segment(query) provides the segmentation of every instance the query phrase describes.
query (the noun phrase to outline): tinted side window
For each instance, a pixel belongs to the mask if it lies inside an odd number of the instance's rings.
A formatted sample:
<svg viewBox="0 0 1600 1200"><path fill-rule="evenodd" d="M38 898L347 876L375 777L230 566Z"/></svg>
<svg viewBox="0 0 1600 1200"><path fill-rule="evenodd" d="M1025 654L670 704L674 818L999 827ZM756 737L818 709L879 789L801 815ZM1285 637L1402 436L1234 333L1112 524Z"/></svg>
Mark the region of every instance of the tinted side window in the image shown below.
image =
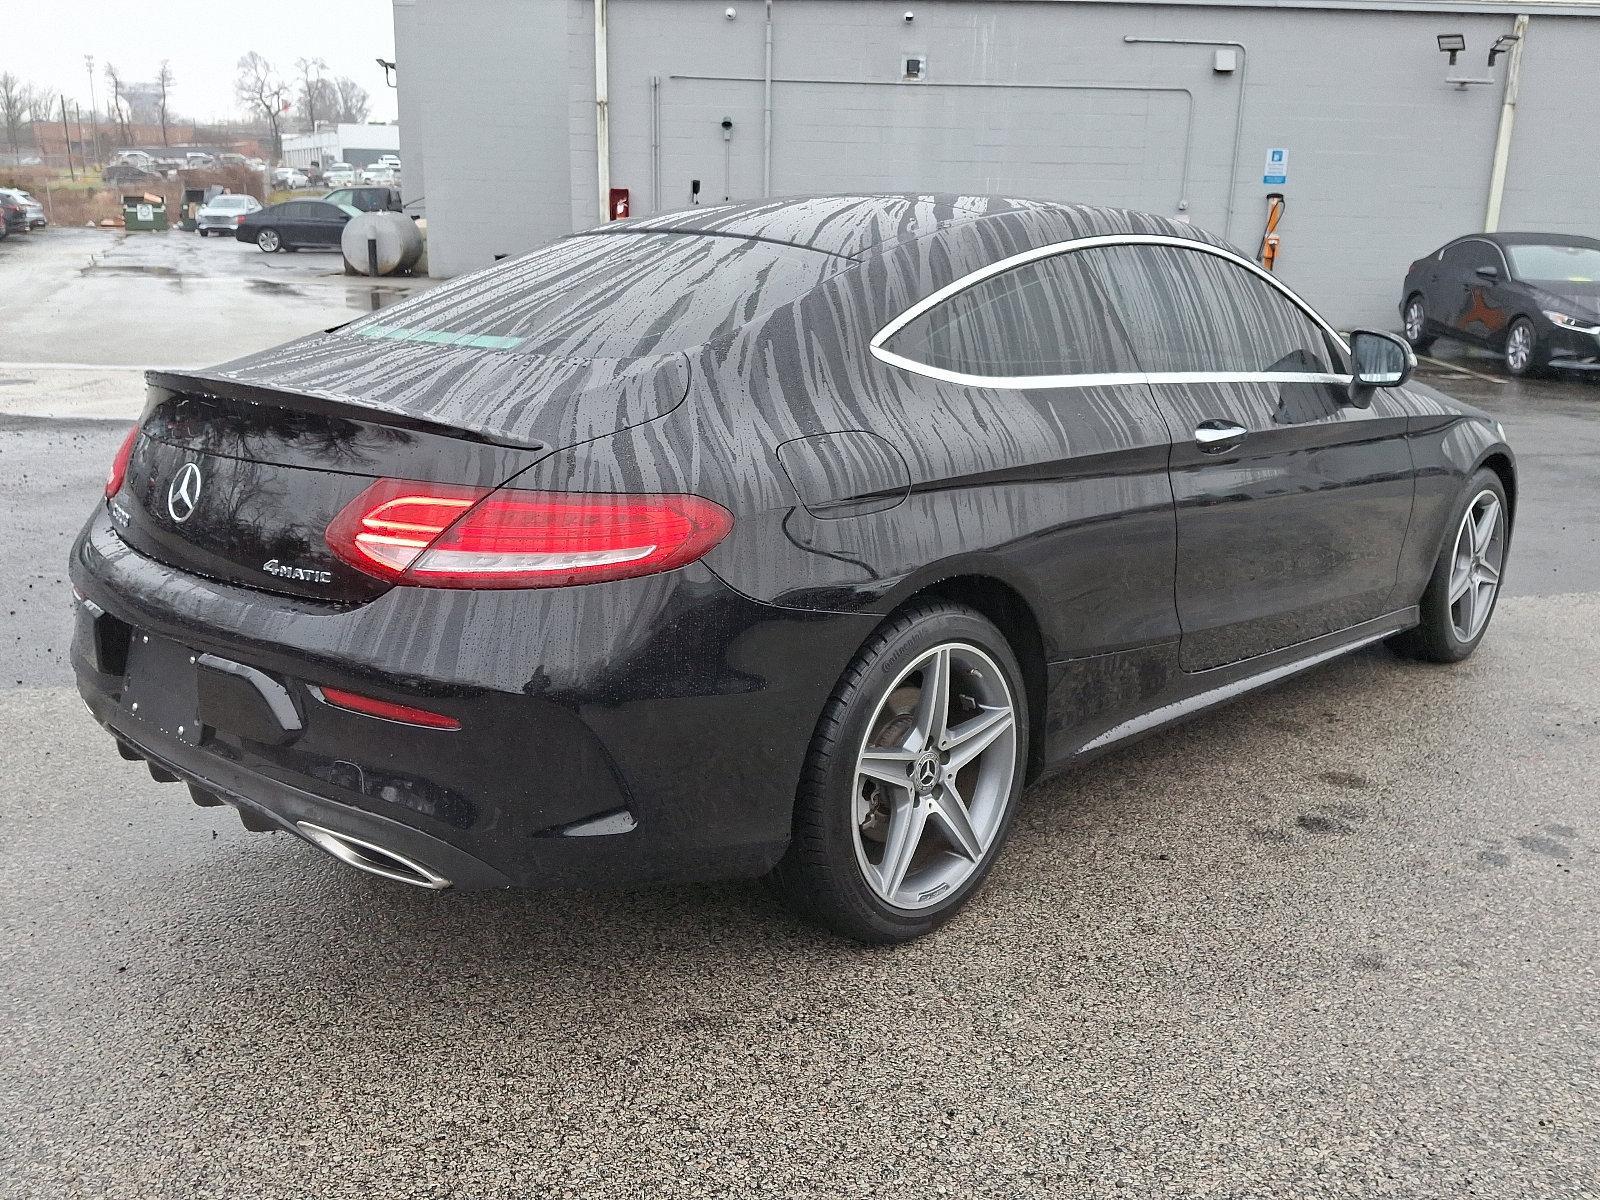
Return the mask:
<svg viewBox="0 0 1600 1200"><path fill-rule="evenodd" d="M973 285L926 312L890 338L884 348L914 362L963 374L988 377L1029 377L1137 371L1137 367L1123 334L1115 326L1106 299L1086 268L1081 254L1067 253L1020 266Z"/></svg>
<svg viewBox="0 0 1600 1200"><path fill-rule="evenodd" d="M1305 312L1274 287L1240 265L1208 252L1165 246L1132 245L1107 247L1084 252L1112 297L1132 341L1141 368L1147 372L1322 373L1334 371L1334 361L1325 333Z"/></svg>
<svg viewBox="0 0 1600 1200"><path fill-rule="evenodd" d="M1499 268L1500 262L1498 252L1491 246L1483 241L1471 240L1448 248L1443 255L1443 263L1454 270L1469 274L1484 266Z"/></svg>

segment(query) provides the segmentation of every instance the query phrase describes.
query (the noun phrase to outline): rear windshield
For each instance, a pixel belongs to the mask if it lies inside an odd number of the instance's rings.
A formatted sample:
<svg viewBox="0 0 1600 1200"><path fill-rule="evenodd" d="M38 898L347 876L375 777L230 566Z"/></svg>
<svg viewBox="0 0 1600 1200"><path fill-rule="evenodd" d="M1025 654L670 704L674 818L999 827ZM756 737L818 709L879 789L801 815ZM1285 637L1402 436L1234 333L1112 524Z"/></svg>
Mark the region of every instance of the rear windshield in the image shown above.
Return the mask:
<svg viewBox="0 0 1600 1200"><path fill-rule="evenodd" d="M1529 281L1587 283L1600 282L1600 248L1583 246L1537 244L1513 244L1506 248L1517 278Z"/></svg>
<svg viewBox="0 0 1600 1200"><path fill-rule="evenodd" d="M246 197L233 195L224 195L215 198L211 203L211 207L227 209L245 207L247 203Z"/></svg>
<svg viewBox="0 0 1600 1200"><path fill-rule="evenodd" d="M629 358L682 351L719 339L763 314L795 300L852 260L792 246L732 237L665 233L572 236L534 253L437 288L344 327L347 335L472 346L485 349L576 358Z"/></svg>

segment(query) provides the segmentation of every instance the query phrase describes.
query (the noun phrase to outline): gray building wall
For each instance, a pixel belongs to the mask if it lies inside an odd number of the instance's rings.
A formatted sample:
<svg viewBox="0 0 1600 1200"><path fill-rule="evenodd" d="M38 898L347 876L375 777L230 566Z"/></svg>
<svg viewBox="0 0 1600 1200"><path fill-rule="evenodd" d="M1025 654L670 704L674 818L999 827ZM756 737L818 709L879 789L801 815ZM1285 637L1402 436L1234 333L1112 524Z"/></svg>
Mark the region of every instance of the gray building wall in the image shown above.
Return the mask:
<svg viewBox="0 0 1600 1200"><path fill-rule="evenodd" d="M1004 0L775 0L771 193L847 190L965 190L1120 205L1187 217L1254 252L1271 190L1288 196L1278 271L1338 323L1392 326L1405 265L1447 239L1483 226L1506 62L1486 68L1487 48L1514 20L1491 5L1453 4L1355 8ZM493 163L494 189L428 197L433 270L450 274L597 221L593 0L399 0L435 21L419 49L423 73L455 81L448 94L429 90L424 135L430 177L448 157L451 175L482 173L489 144L504 158L508 145L539 175L526 191ZM630 188L635 215L687 206L690 179L702 180L702 204L761 195L764 4L745 0L609 0L611 183ZM1500 226L1600 233L1594 202L1600 130L1600 20L1534 6L1523 62L1523 85ZM1237 71L1217 73L1211 46L1129 43L1129 36L1242 42ZM1289 148L1289 183L1277 188L1261 183L1267 148ZM1453 69L1436 48L1437 32L1464 32L1469 48ZM902 56L926 55L926 81L901 82ZM1496 78L1490 86L1453 87L1446 75ZM557 220L550 204L552 187L566 188L566 212ZM410 74L401 62L402 126ZM565 55L545 43L560 29ZM408 190L415 151L405 150ZM530 195L536 219L522 221Z"/></svg>
<svg viewBox="0 0 1600 1200"><path fill-rule="evenodd" d="M488 264L498 255L519 253L571 231L570 147L567 126L568 0L400 0L396 5L396 58L402 128L403 200L427 213L430 272L450 276Z"/></svg>

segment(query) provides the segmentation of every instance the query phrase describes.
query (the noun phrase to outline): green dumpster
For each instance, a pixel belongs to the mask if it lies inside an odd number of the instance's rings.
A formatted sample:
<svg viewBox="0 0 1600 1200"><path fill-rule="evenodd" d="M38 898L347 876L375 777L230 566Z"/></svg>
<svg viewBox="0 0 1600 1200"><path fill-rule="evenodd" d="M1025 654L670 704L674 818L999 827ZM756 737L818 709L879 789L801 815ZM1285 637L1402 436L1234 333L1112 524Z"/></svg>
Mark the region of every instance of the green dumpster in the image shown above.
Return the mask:
<svg viewBox="0 0 1600 1200"><path fill-rule="evenodd" d="M150 231L166 231L168 227L165 200L161 196L147 193L139 195L123 195L123 214L125 228L129 230Z"/></svg>

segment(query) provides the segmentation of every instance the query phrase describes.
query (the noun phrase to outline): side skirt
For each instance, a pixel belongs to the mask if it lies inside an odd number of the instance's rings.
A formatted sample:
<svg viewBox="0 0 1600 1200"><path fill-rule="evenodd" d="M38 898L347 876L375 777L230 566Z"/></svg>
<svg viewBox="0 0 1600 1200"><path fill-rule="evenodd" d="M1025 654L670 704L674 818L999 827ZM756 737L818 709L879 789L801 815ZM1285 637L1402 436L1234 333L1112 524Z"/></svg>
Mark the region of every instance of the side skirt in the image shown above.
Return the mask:
<svg viewBox="0 0 1600 1200"><path fill-rule="evenodd" d="M1052 749L1046 772L1085 761L1122 745L1181 722L1215 706L1276 683L1415 626L1421 618L1417 606L1410 606L1340 631L1236 663L1200 672L1186 673L1173 669L1163 671L1153 662L1146 661L1144 668L1162 679L1163 686L1152 691L1158 703L1112 721L1090 719L1078 724L1052 704L1051 723L1062 734ZM1054 664L1052 674L1070 668L1055 681L1074 691L1072 676L1082 672L1070 669L1094 660L1081 660L1073 664ZM1175 656L1176 642L1160 648L1163 658ZM1071 723L1070 733L1061 728Z"/></svg>

